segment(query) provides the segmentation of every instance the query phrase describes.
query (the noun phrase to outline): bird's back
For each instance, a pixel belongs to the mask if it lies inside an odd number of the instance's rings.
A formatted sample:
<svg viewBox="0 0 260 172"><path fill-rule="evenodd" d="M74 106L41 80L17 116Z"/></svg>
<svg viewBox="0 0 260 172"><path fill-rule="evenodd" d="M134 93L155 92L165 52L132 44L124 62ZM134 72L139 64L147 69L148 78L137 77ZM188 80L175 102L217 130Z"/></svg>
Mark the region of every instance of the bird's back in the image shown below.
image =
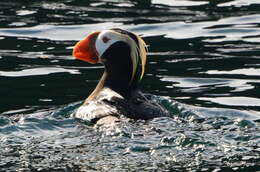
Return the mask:
<svg viewBox="0 0 260 172"><path fill-rule="evenodd" d="M143 120L151 119L157 117L161 117L170 116L168 111L166 110L156 102L149 100L139 91L134 92L130 99L126 99L120 95L116 92L108 88L103 88L92 100L79 107L74 116L75 117L80 119L89 121L94 123L101 119L106 117L111 116L115 117L119 119L125 117L133 119L145 119Z"/></svg>

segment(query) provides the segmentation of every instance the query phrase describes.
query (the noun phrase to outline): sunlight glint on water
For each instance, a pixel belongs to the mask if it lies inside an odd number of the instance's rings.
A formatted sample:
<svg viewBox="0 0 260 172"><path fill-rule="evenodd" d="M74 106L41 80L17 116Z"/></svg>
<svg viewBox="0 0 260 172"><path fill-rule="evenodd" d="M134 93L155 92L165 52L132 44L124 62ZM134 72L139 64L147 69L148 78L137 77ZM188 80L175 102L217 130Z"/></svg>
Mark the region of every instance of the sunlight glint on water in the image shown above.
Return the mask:
<svg viewBox="0 0 260 172"><path fill-rule="evenodd" d="M260 149L259 145L260 89L259 71L260 63L260 28L260 3L256 0L207 1L175 0L130 1L126 0L112 1L103 0L87 1L72 0L58 1L15 1L9 2L0 2L0 98L0 171L218 171L222 170L255 171L260 170ZM102 65L92 65L74 60L70 55L74 44L92 31L112 28L117 27L129 30L141 35L149 46L148 61L145 77L142 82L142 88L148 98L161 104L172 113L172 118L157 118L150 121L129 121L110 126L95 127L89 123L73 119L69 116L79 107L96 85L103 70Z"/></svg>

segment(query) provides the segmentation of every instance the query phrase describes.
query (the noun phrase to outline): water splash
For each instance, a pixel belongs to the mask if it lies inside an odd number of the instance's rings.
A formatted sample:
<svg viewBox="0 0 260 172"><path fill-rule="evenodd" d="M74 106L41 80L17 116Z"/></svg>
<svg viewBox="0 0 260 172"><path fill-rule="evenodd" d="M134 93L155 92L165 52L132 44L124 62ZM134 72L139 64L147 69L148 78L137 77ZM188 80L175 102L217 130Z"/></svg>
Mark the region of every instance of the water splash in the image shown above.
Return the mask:
<svg viewBox="0 0 260 172"><path fill-rule="evenodd" d="M156 101L172 112L173 118L163 117L154 119L149 121L137 120L125 120L119 123L108 126L90 126L70 118L70 114L83 102L76 102L60 108L54 111L36 116L21 116L17 122L11 121L6 118L1 118L0 169L7 170L35 170L39 171L54 170L99 170L103 171L110 170L173 170L177 171L188 170L196 171L207 170L250 170L259 168L260 157L259 155L260 127L259 123L251 120L243 119L230 116L209 116L201 115L198 110L186 105L167 98L153 95L147 95L147 98Z"/></svg>

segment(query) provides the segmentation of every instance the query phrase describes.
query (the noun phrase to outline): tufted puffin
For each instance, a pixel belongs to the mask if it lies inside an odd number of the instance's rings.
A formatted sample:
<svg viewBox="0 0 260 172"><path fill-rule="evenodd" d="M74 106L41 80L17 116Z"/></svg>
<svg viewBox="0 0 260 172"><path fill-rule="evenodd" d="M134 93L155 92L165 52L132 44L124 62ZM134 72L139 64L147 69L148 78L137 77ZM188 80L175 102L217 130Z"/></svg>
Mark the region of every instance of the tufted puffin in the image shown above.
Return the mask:
<svg viewBox="0 0 260 172"><path fill-rule="evenodd" d="M73 115L76 118L89 121L98 124L107 124L116 122L123 118L140 119L146 120L151 118L169 116L169 112L157 103L151 100L148 100L140 90L139 86L144 74L147 55L146 57L147 49L144 40L139 36L131 32L117 28L100 31L90 33L87 37L80 41L74 46L72 55L77 59L88 62L93 64L100 63L104 65L104 72L94 91L90 94L83 104L77 109Z"/></svg>

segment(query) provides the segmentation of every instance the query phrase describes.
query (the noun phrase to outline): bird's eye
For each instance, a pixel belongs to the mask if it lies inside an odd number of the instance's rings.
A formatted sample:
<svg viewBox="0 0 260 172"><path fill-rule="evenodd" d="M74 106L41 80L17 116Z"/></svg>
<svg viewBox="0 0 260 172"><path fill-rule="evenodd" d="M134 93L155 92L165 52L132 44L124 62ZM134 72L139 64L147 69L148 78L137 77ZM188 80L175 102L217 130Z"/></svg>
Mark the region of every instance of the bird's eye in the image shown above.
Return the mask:
<svg viewBox="0 0 260 172"><path fill-rule="evenodd" d="M111 39L105 36L102 38L102 40L105 44L106 43Z"/></svg>

